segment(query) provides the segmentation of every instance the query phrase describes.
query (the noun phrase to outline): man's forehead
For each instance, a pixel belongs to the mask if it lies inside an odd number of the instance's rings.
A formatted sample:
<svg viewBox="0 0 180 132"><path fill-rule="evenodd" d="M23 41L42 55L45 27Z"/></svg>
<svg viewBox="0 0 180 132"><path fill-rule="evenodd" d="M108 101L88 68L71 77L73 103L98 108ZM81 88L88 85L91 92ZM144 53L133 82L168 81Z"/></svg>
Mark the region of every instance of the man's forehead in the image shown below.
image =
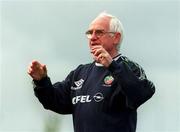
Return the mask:
<svg viewBox="0 0 180 132"><path fill-rule="evenodd" d="M108 27L101 24L90 24L89 29L90 30L104 30Z"/></svg>

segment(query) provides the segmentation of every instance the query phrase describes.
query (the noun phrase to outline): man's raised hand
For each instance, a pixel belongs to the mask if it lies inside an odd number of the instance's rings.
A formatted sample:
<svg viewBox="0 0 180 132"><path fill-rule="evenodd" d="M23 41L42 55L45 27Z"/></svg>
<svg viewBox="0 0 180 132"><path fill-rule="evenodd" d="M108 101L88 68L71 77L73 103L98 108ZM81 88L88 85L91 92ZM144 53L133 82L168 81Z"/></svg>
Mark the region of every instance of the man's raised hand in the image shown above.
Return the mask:
<svg viewBox="0 0 180 132"><path fill-rule="evenodd" d="M27 71L30 76L35 80L41 80L42 78L47 76L47 70L46 65L42 64L35 60L34 60L29 64L28 69L28 71Z"/></svg>

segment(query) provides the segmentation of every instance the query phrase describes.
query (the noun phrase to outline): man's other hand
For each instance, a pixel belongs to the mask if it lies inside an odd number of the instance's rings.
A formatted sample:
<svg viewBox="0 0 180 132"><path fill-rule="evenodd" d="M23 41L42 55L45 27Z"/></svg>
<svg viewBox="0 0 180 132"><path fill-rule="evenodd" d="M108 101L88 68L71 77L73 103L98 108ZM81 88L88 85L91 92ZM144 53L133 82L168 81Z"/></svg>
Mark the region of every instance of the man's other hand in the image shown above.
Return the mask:
<svg viewBox="0 0 180 132"><path fill-rule="evenodd" d="M35 60L34 60L29 64L28 69L28 71L27 71L30 76L35 80L41 80L42 78L47 76L47 70L46 65L42 64Z"/></svg>

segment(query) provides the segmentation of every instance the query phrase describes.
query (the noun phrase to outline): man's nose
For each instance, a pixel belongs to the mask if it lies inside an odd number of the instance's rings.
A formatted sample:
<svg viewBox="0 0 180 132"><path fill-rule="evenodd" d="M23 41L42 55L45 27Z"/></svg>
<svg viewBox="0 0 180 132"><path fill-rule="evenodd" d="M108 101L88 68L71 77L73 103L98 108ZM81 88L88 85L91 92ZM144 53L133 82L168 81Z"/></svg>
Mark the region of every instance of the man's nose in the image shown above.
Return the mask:
<svg viewBox="0 0 180 132"><path fill-rule="evenodd" d="M95 31L93 31L93 33L91 35L91 40L96 40L98 38Z"/></svg>

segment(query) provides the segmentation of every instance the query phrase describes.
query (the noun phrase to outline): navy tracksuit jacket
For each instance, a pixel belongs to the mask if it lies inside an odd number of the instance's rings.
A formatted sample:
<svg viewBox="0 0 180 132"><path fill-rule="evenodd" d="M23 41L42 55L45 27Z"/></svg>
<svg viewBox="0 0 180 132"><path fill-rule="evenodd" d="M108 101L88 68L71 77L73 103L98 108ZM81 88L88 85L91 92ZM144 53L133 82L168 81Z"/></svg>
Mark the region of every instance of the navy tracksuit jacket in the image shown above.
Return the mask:
<svg viewBox="0 0 180 132"><path fill-rule="evenodd" d="M103 67L98 65L94 62L90 64L82 65L79 66L68 75L64 81L56 83L52 85L49 77L46 77L39 81L34 80L35 86L34 90L35 94L44 107L45 108L61 114L72 114L73 116L74 131L77 132L136 132L137 113L136 111L138 107L150 98L155 93L155 88L152 82L147 79L145 74L142 68L138 64L131 61L126 57L122 56L118 56L111 64L108 68Z"/></svg>

